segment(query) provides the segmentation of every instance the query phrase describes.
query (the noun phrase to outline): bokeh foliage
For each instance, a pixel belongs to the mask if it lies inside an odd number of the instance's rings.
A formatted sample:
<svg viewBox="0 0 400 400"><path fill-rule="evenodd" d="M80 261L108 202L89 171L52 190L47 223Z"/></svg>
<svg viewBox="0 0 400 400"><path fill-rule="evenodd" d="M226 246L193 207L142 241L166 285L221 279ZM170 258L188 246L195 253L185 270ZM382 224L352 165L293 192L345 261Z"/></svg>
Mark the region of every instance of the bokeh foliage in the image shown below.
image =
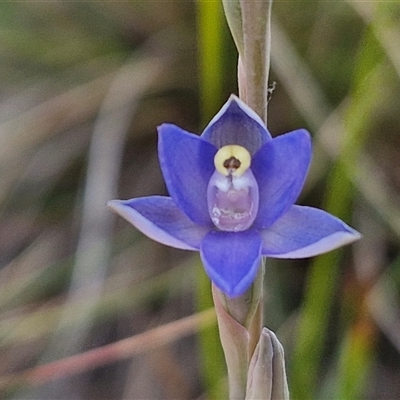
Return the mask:
<svg viewBox="0 0 400 400"><path fill-rule="evenodd" d="M92 2L0 2L0 184L0 388L7 398L219 398L223 392L225 369L214 329L194 329L165 337L159 342L149 335L147 348L136 345L131 357L103 364L96 361L90 368L55 379L51 373L36 381L21 373L44 364L122 340L207 309L208 279L199 277L199 258L191 253L169 249L147 239L105 209L105 200L166 193L156 155L156 126L166 121L198 133L232 92L237 92L235 51L219 2L170 1ZM364 239L353 246L312 260L288 261L268 260L266 274L265 324L276 332L285 346L291 391L294 399L400 399L400 244L400 36L400 3L322 2L274 2L273 12L271 80L278 82L269 105L269 129L275 135L305 126L314 137L314 160L300 203L321 207L344 219L363 233ZM212 319L204 320L214 327Z"/></svg>

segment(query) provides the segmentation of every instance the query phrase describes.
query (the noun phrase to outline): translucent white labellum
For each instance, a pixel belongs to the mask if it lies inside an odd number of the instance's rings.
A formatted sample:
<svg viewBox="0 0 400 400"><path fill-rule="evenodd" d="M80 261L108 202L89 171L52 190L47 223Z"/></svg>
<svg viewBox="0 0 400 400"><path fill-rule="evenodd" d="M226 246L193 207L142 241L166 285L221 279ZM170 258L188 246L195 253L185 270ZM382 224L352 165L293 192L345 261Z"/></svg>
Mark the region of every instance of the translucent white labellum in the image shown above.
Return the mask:
<svg viewBox="0 0 400 400"><path fill-rule="evenodd" d="M251 157L249 153L245 148L235 145L230 145L220 148L213 161L216 169L209 182L207 191L208 209L211 218L216 227L224 231L242 231L248 229L255 220L258 210L259 196L258 185L250 168L251 162Z"/></svg>

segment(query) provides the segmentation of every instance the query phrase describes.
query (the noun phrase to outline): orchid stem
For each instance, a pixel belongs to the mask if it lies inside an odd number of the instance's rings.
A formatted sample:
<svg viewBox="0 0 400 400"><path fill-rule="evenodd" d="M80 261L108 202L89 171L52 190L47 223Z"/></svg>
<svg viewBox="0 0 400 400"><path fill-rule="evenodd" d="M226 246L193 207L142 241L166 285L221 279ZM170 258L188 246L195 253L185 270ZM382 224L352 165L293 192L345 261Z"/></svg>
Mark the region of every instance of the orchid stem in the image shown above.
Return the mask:
<svg viewBox="0 0 400 400"><path fill-rule="evenodd" d="M265 123L267 123L267 113L268 83L270 64L271 32L271 16L272 0L252 2L244 0L240 0L242 15L243 39L243 54L239 56L239 64L238 68L239 82L239 94L244 101L263 118Z"/></svg>

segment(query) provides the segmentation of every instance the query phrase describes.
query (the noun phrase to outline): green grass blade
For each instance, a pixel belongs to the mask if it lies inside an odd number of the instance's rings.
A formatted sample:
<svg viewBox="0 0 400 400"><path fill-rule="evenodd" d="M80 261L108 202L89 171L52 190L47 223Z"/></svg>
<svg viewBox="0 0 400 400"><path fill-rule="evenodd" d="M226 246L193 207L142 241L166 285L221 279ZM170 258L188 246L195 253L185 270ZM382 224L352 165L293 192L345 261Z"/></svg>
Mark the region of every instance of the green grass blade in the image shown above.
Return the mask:
<svg viewBox="0 0 400 400"><path fill-rule="evenodd" d="M329 212L345 220L349 219L354 191L351 179L355 163L362 148L379 94L379 86L377 82L382 73L380 65L382 54L371 33L368 29L361 51L358 66L354 77L351 103L345 114L345 132L341 153L327 183L326 199L323 208ZM330 312L339 271L339 264L343 250L338 250L316 258L312 263L298 330L296 347L293 356L291 374L291 390L293 399L311 399L315 397L317 382L328 326Z"/></svg>
<svg viewBox="0 0 400 400"><path fill-rule="evenodd" d="M222 5L218 0L213 2L201 0L197 1L198 28L199 66L201 119L204 125L209 121L222 105L223 81L223 33L224 19ZM227 397L224 381L226 374L225 360L220 342L218 328L216 324L199 332L201 355L201 370L209 400L217 400ZM197 305L199 312L213 306L210 281L199 261L197 279Z"/></svg>

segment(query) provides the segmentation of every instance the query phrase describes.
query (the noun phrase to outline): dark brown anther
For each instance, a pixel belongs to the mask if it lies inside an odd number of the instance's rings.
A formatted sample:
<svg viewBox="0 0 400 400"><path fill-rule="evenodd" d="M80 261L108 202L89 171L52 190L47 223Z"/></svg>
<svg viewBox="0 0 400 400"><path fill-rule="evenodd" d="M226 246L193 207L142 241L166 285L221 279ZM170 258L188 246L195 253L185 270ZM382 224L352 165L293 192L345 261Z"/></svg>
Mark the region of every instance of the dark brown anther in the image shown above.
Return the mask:
<svg viewBox="0 0 400 400"><path fill-rule="evenodd" d="M224 168L228 169L229 170L234 170L238 169L241 165L241 162L233 156L226 160L225 160L223 164Z"/></svg>

